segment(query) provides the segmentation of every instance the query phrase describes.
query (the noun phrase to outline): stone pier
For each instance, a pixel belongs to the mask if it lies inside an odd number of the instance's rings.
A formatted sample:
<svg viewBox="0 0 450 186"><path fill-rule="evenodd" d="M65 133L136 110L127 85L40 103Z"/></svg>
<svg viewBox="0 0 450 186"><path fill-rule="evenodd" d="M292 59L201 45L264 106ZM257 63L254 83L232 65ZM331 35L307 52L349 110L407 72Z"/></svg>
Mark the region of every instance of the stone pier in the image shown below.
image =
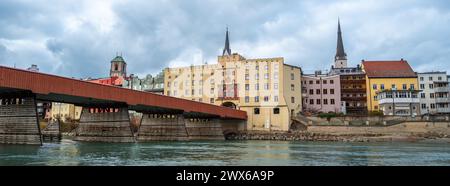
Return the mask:
<svg viewBox="0 0 450 186"><path fill-rule="evenodd" d="M42 130L42 135L43 141L59 141L63 138L62 137L60 129L60 123L57 119L57 121L49 121L47 127Z"/></svg>
<svg viewBox="0 0 450 186"><path fill-rule="evenodd" d="M188 135L190 140L225 140L225 138L223 132L222 123L221 125L220 119L210 118L211 119L194 118L190 118L185 120L185 123Z"/></svg>
<svg viewBox="0 0 450 186"><path fill-rule="evenodd" d="M83 107L82 113L81 113L79 126L76 130L76 134L74 140L78 141L101 142L135 142L134 136L132 132L130 124L130 120L128 110L126 107L116 108L89 108Z"/></svg>
<svg viewBox="0 0 450 186"><path fill-rule="evenodd" d="M137 137L137 141L141 142L150 141L182 141L189 140L189 136L188 136L183 115L181 114L143 114Z"/></svg>
<svg viewBox="0 0 450 186"><path fill-rule="evenodd" d="M18 96L19 94L15 94L16 96L0 95L0 144L24 144L41 145L42 141L38 120L36 105L36 100L34 95Z"/></svg>

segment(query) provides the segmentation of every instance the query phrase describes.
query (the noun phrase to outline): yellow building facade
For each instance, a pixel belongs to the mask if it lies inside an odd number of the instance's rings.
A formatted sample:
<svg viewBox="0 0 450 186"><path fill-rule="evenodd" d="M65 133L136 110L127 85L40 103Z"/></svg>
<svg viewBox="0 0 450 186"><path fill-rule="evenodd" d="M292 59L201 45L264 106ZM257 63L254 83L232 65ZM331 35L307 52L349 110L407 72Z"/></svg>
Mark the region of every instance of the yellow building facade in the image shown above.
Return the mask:
<svg viewBox="0 0 450 186"><path fill-rule="evenodd" d="M65 122L68 120L79 120L81 115L82 107L76 106L72 104L61 103L53 102L52 104L51 111L50 116L51 114L51 119L58 119L58 117L61 121Z"/></svg>
<svg viewBox="0 0 450 186"><path fill-rule="evenodd" d="M236 53L234 54L219 56L217 64L204 65L176 68L166 68L164 73L165 79L165 84L164 91L165 95L197 101L218 105L230 107L246 111L248 116L247 126L247 130L264 130L285 131L289 130L290 124L290 117L301 111L301 68L285 64L283 58L247 59Z"/></svg>
<svg viewBox="0 0 450 186"><path fill-rule="evenodd" d="M418 81L416 73L412 69L408 63L402 59L403 60L397 61L362 61L362 68L364 72L365 70L366 76L367 102L368 111L380 111L380 106L378 102L378 93L388 90L394 90L398 91L409 90L419 90Z"/></svg>

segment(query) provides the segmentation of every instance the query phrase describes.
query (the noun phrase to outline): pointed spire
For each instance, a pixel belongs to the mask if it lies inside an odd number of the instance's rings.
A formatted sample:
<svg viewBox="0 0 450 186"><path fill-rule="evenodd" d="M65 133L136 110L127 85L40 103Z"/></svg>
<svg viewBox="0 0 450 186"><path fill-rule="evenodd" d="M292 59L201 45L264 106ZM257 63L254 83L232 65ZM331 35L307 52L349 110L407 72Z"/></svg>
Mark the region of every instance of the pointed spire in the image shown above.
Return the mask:
<svg viewBox="0 0 450 186"><path fill-rule="evenodd" d="M222 53L223 57L226 53L226 55L231 55L231 52L229 40L229 36L228 27L226 29L226 35L225 46L223 50L223 55Z"/></svg>
<svg viewBox="0 0 450 186"><path fill-rule="evenodd" d="M338 30L337 47L335 59L346 59L347 57L346 53L345 52L343 42L341 28L340 24L340 20L338 17Z"/></svg>

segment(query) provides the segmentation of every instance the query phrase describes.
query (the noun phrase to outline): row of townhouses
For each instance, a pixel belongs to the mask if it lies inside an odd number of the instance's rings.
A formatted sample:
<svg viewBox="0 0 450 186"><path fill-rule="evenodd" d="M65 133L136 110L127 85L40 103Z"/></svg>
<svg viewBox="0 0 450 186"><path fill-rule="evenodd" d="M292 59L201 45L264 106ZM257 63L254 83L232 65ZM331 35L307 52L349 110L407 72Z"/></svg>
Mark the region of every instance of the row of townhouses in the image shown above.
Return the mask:
<svg viewBox="0 0 450 186"><path fill-rule="evenodd" d="M287 64L282 57L248 59L237 53L232 53L230 45L229 32L226 30L225 45L222 55L218 56L218 63L164 69L161 73L155 76L148 75L144 78L140 78L132 74L128 76L126 70L127 64L122 56L117 55L111 62L110 77L95 79L85 79L91 82L105 84L161 94L186 99L244 110L248 115L247 130L289 130L290 118L302 113L342 113L348 115L366 115L373 112L377 112L386 115L416 116L427 114L443 114L450 113L449 78L445 72L416 73L406 60L388 61L369 61L365 60L353 67L349 66L344 48L340 22L338 22L337 45L334 64L326 74L318 70L313 74L305 74L299 66ZM59 112L69 110L77 113L68 115L77 117L80 108L73 108L63 109L60 104L53 106L52 111Z"/></svg>

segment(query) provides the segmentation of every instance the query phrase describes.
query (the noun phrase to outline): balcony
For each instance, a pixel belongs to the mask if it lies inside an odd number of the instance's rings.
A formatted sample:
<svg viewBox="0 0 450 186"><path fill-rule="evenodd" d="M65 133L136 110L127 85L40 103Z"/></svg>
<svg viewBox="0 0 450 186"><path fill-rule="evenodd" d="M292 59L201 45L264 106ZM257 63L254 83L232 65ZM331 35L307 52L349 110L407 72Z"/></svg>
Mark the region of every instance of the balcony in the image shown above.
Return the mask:
<svg viewBox="0 0 450 186"><path fill-rule="evenodd" d="M436 103L449 103L450 102L450 98L435 98Z"/></svg>
<svg viewBox="0 0 450 186"><path fill-rule="evenodd" d="M341 80L341 84L366 84L366 80L364 79L341 79L340 82Z"/></svg>
<svg viewBox="0 0 450 186"><path fill-rule="evenodd" d="M367 99L367 97L342 97L342 99L341 97L342 101L366 101Z"/></svg>
<svg viewBox="0 0 450 186"><path fill-rule="evenodd" d="M450 113L450 108L438 108L435 110L439 113Z"/></svg>
<svg viewBox="0 0 450 186"><path fill-rule="evenodd" d="M435 87L433 90L436 92L450 92L450 87Z"/></svg>
<svg viewBox="0 0 450 186"><path fill-rule="evenodd" d="M386 104L399 103L397 104L405 103L409 104L410 103L420 103L420 99L418 98L385 98L378 100L378 101L380 105L382 104Z"/></svg>
<svg viewBox="0 0 450 186"><path fill-rule="evenodd" d="M366 93L366 89L360 88L353 88L349 89L348 88L344 89L341 89L341 93Z"/></svg>

